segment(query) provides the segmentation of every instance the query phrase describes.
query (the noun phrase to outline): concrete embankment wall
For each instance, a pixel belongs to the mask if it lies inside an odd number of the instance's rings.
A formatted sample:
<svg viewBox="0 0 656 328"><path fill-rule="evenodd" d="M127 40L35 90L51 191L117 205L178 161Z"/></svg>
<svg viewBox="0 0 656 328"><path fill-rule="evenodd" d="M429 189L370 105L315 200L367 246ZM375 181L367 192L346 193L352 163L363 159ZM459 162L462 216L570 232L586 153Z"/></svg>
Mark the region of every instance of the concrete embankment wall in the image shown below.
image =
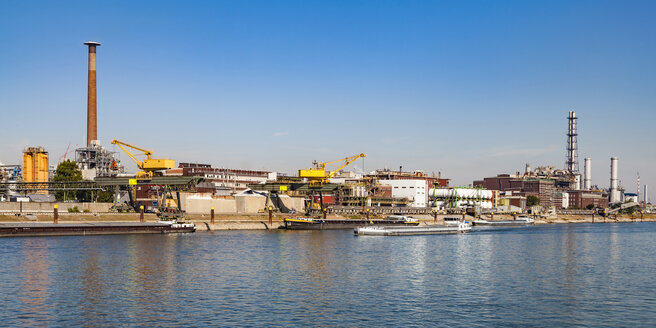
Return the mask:
<svg viewBox="0 0 656 328"><path fill-rule="evenodd" d="M59 212L68 212L68 209L76 206L80 212L88 211L94 213L101 213L108 212L110 207L112 206L112 203L83 203L61 202L22 202L22 213L48 213L53 212L54 205L57 204ZM21 203L17 202L0 202L0 213L17 213L21 211Z"/></svg>
<svg viewBox="0 0 656 328"><path fill-rule="evenodd" d="M209 194L181 194L183 208L187 214L208 214L213 206L216 213L228 213L247 214L264 213L267 199L265 196L255 195L219 196L213 196ZM286 208L298 212L305 212L304 198L300 197L280 197L281 201Z"/></svg>

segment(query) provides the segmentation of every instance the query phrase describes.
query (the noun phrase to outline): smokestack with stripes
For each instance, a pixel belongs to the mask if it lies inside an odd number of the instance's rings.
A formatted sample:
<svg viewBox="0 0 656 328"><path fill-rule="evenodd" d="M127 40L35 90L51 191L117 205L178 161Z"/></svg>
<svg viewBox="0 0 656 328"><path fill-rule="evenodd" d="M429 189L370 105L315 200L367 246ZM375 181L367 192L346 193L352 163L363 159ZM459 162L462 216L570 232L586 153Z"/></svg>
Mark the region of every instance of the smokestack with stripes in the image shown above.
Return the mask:
<svg viewBox="0 0 656 328"><path fill-rule="evenodd" d="M89 41L84 43L84 44L88 46L89 53L88 68L88 95L87 118L87 146L90 146L94 140L97 140L97 111L96 88L96 50L97 46L101 46L99 42Z"/></svg>

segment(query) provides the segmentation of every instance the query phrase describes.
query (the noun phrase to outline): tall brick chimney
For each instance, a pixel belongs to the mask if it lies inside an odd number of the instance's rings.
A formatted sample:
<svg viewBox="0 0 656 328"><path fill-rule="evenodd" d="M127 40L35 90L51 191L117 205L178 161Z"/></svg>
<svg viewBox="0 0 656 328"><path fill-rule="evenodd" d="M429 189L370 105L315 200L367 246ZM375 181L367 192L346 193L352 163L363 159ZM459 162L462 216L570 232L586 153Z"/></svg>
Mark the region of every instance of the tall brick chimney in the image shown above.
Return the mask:
<svg viewBox="0 0 656 328"><path fill-rule="evenodd" d="M83 43L88 46L89 51L88 70L88 94L87 117L87 146L90 146L93 140L97 140L97 111L96 88L96 47L101 45L97 42L90 41Z"/></svg>

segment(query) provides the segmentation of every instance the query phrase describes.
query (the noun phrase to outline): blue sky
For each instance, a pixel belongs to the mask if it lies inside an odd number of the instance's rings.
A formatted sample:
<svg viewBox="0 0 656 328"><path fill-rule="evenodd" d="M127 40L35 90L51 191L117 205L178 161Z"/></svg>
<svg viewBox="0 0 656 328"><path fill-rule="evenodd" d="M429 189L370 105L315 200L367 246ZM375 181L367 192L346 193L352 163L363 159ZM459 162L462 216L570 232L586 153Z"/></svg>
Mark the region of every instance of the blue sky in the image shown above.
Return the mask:
<svg viewBox="0 0 656 328"><path fill-rule="evenodd" d="M458 186L497 173L521 171L525 164L564 166L568 110L575 110L579 117L579 142L581 169L584 156L593 158L593 183L608 186L610 156L620 157L620 178L628 190L635 190L636 173L656 190L654 132L656 96L656 21L656 1L237 1L154 2L112 1L40 2L0 1L0 108L3 122L0 134L0 162L18 163L23 146L44 145L55 163L71 142L71 148L85 143L87 63L86 40L102 42L98 50L98 133L102 143L112 149L108 141L116 138L154 149L159 156L220 166L293 172L315 160L328 161L363 152L369 156L355 165L366 170L387 167L441 172ZM134 168L124 154L123 162Z"/></svg>

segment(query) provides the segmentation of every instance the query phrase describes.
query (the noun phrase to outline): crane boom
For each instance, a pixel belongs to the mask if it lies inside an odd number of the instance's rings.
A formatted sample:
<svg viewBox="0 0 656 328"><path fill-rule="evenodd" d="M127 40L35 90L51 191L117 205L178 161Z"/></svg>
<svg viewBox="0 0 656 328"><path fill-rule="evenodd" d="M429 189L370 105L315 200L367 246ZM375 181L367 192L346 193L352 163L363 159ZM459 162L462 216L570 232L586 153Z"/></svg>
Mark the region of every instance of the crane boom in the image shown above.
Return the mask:
<svg viewBox="0 0 656 328"><path fill-rule="evenodd" d="M166 159L157 159L151 158L153 151L115 139L110 142L116 145L124 151L137 165L139 169L144 170L136 175L139 177L150 177L154 176L155 171L169 169L174 168L175 164L174 160ZM133 153L126 149L126 147L142 152L146 157L146 159L142 161L137 158Z"/></svg>
<svg viewBox="0 0 656 328"><path fill-rule="evenodd" d="M329 162L314 163L314 167L310 169L303 169L299 170L299 177L306 178L317 181L318 180L322 183L327 179L334 177L338 172L358 159L366 156L366 154L362 153L361 154ZM330 173L326 172L325 166L331 164L335 163L343 161L345 162L338 168Z"/></svg>
<svg viewBox="0 0 656 328"><path fill-rule="evenodd" d="M137 165L140 169L143 169L143 161L141 161L133 154L125 148L123 147L125 146L142 152L145 154L152 153L151 151L143 149L121 141L116 139L112 139L111 143L116 145L124 151Z"/></svg>
<svg viewBox="0 0 656 328"><path fill-rule="evenodd" d="M331 178L335 176L338 172L358 159L362 157L366 157L367 156L363 153L360 154L342 159L344 162L344 164L340 166L340 167L328 174L327 178ZM335 162L330 162L332 163L339 162L337 161L333 161Z"/></svg>

